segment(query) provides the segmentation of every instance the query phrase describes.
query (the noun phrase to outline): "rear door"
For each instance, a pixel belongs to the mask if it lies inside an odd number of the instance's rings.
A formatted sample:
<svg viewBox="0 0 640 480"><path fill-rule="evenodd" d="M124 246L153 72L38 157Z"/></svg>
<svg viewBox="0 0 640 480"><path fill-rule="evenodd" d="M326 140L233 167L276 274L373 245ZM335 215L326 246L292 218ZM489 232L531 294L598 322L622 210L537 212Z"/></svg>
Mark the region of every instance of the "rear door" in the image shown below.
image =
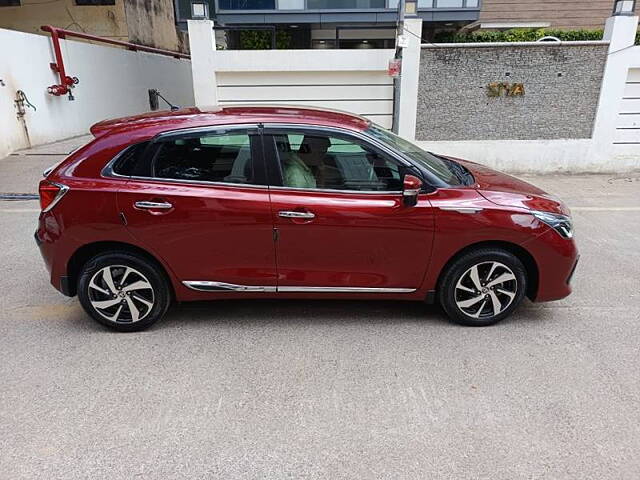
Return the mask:
<svg viewBox="0 0 640 480"><path fill-rule="evenodd" d="M433 210L425 194L421 195L417 205L408 207L403 203L402 188L404 174L420 175L412 167L360 138L347 133L316 128L270 126L265 128L264 145L272 185L271 196L274 223L277 233L278 292L333 292L408 293L420 287L430 258L434 227Z"/></svg>
<svg viewBox="0 0 640 480"><path fill-rule="evenodd" d="M118 205L126 220L128 229L141 245L164 260L182 282L194 289L216 291L225 290L264 291L275 290L276 274L273 230L260 133L257 125L171 133L160 137L146 149L143 159L127 172L132 177L118 194Z"/></svg>

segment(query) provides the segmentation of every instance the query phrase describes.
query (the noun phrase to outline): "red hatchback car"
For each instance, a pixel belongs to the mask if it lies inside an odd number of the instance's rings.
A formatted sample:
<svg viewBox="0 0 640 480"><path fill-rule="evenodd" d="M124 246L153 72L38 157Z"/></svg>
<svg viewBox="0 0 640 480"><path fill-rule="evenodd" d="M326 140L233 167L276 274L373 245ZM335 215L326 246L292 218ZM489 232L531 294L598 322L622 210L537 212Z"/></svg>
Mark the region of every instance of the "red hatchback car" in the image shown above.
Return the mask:
<svg viewBox="0 0 640 480"><path fill-rule="evenodd" d="M555 300L571 294L570 281L578 259L569 212L565 205L534 186L474 163L429 153L361 117L334 111L289 107L228 107L215 111L185 110L161 112L97 123L91 130L96 138L49 171L39 187L42 211L36 238L55 287L69 297L77 294L84 309L98 322L121 331L141 330L162 318L171 302L231 298L297 298L404 299L440 303L453 322L475 326L490 325L510 315L526 295L536 302Z"/></svg>

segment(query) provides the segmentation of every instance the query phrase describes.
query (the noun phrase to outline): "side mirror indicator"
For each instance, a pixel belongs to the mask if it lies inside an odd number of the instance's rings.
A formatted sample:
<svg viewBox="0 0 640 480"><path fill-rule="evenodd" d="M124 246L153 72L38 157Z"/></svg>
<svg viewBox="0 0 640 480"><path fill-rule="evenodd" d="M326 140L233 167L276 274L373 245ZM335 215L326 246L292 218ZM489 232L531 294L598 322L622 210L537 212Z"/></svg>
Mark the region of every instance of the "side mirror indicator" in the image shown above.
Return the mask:
<svg viewBox="0 0 640 480"><path fill-rule="evenodd" d="M415 206L418 200L418 196L421 190L423 185L422 180L417 177L413 175L404 175L403 184L403 198L405 206Z"/></svg>

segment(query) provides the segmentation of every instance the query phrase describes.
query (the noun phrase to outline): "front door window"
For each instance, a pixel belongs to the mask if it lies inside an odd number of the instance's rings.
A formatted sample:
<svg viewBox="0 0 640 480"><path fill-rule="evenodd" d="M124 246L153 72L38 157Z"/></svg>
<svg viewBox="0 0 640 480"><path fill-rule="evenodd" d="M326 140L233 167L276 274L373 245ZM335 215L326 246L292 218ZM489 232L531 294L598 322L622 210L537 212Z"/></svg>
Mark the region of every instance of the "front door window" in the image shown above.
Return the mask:
<svg viewBox="0 0 640 480"><path fill-rule="evenodd" d="M369 146L357 140L336 135L329 135L318 132L308 133L282 133L273 135L282 177L283 186L295 188L385 192L402 190L403 166L379 153Z"/></svg>

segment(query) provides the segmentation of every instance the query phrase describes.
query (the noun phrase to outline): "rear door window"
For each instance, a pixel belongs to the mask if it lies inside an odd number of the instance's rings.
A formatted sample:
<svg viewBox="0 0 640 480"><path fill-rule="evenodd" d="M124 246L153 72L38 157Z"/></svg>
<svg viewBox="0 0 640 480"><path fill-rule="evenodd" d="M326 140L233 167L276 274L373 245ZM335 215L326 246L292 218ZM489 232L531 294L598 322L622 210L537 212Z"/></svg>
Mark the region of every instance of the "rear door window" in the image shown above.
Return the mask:
<svg viewBox="0 0 640 480"><path fill-rule="evenodd" d="M240 130L234 130L230 132L197 136L190 135L182 138L173 138L159 142L153 157L152 168L152 176L156 178L162 178L178 180L245 184L255 184L260 183L257 173L253 143L253 135L246 131Z"/></svg>
<svg viewBox="0 0 640 480"><path fill-rule="evenodd" d="M130 146L123 151L113 165L113 172L119 175L128 176L135 175L139 172L136 171L139 166L142 157L149 143L150 142L144 142L136 144Z"/></svg>

